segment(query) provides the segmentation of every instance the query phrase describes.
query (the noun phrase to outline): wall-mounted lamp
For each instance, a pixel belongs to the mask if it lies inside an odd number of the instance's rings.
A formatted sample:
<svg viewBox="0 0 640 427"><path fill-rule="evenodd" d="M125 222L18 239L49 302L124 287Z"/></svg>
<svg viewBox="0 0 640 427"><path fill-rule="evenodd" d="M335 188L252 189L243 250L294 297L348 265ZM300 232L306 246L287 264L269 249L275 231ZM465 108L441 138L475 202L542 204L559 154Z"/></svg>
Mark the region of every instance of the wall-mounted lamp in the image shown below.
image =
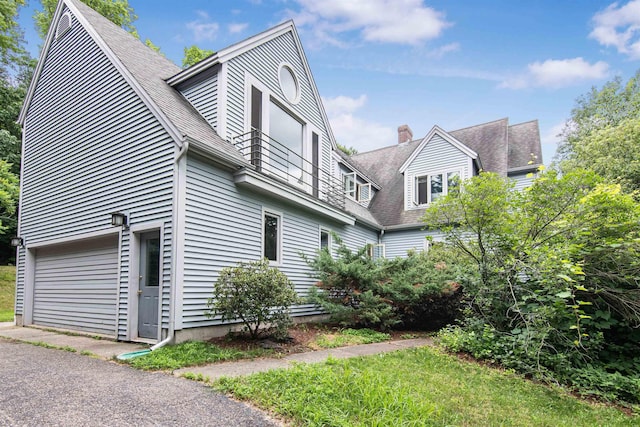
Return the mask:
<svg viewBox="0 0 640 427"><path fill-rule="evenodd" d="M14 247L21 247L24 245L24 241L22 237L17 236L11 238L11 245Z"/></svg>
<svg viewBox="0 0 640 427"><path fill-rule="evenodd" d="M126 215L122 213L112 213L111 216L111 222L112 226L119 226L126 227L128 224Z"/></svg>

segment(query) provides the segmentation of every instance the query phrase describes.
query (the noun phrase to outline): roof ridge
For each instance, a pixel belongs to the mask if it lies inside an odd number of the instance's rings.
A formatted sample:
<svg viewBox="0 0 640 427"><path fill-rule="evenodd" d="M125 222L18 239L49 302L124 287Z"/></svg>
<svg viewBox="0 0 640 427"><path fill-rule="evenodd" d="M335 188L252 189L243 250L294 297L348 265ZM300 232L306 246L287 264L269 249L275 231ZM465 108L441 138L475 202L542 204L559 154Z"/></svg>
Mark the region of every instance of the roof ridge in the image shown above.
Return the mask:
<svg viewBox="0 0 640 427"><path fill-rule="evenodd" d="M527 121L519 123L518 123L511 125L507 126L510 128L527 124L536 123L540 120L537 119L534 119Z"/></svg>
<svg viewBox="0 0 640 427"><path fill-rule="evenodd" d="M475 125L468 126L463 128L447 131L448 133L455 132L456 132L469 129L488 125L489 124L496 123L502 121L507 121L508 123L509 118L507 117L503 117L505 118L498 119Z"/></svg>
<svg viewBox="0 0 640 427"><path fill-rule="evenodd" d="M400 146L407 145L418 142L422 141L424 138L419 138L421 139L416 139L411 141L400 144L394 144L383 147L378 148L360 153L357 153L347 157L349 157L349 158L358 156L371 153L378 151Z"/></svg>

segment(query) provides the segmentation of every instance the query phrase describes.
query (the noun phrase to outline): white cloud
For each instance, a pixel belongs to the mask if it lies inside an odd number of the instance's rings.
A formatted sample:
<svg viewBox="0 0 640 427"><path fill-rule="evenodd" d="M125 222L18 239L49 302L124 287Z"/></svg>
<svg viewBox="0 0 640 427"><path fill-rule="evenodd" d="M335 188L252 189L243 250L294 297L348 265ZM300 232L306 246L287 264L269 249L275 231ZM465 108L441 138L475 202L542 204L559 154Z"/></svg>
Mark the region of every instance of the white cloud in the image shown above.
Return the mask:
<svg viewBox="0 0 640 427"><path fill-rule="evenodd" d="M423 0L354 0L350 1L338 0L296 0L302 7L302 11L296 12L289 11L289 17L294 19L298 27L309 27L318 41L337 46L343 45L344 42L338 40L337 35L351 31L358 31L362 39L371 42L394 43L415 45L439 37L444 29L453 24L446 21L444 13L423 5Z"/></svg>
<svg viewBox="0 0 640 427"><path fill-rule="evenodd" d="M547 130L541 137L541 143L547 145L556 145L560 142L561 138L560 136L561 132L566 128L567 122L563 121L563 122L558 123Z"/></svg>
<svg viewBox="0 0 640 427"><path fill-rule="evenodd" d="M208 13L204 11L197 11L198 19L197 19L186 24L187 28L193 32L194 38L197 42L204 41L213 41L216 37L219 30L219 24L215 22L211 22Z"/></svg>
<svg viewBox="0 0 640 427"><path fill-rule="evenodd" d="M244 30L248 28L249 24L247 23L232 23L228 25L228 29L229 33L234 34L243 32Z"/></svg>
<svg viewBox="0 0 640 427"><path fill-rule="evenodd" d="M621 6L617 3L612 4L602 11L595 14L592 19L594 28L588 36L602 45L615 47L618 52L626 55L633 59L640 59L640 0L633 0Z"/></svg>
<svg viewBox="0 0 640 427"><path fill-rule="evenodd" d="M586 81L602 79L608 77L609 65L602 61L591 64L580 57L571 59L557 60L550 59L543 62L535 62L528 65L526 73L507 79L500 84L501 88L518 89L530 87L540 87L557 88L569 86Z"/></svg>
<svg viewBox="0 0 640 427"><path fill-rule="evenodd" d="M337 142L348 147L352 146L356 148L361 152L372 150L393 144L397 137L394 129L357 117L354 114L367 102L367 96L364 94L357 98L353 98L345 96L339 96L331 98L322 98L333 132Z"/></svg>
<svg viewBox="0 0 640 427"><path fill-rule="evenodd" d="M439 47L427 52L427 57L431 58L438 59L442 58L445 54L458 51L460 50L460 43L451 43Z"/></svg>

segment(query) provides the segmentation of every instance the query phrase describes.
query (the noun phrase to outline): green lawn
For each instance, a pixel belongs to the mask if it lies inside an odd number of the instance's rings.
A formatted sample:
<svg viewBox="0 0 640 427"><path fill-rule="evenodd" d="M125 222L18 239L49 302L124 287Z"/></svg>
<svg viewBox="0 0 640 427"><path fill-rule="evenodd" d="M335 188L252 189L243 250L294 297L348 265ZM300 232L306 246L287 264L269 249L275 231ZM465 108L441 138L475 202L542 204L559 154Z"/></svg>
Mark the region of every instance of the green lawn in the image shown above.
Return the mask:
<svg viewBox="0 0 640 427"><path fill-rule="evenodd" d="M323 364L301 364L287 370L276 370L235 379L224 378L215 382L214 388L232 394L237 398L251 401L292 421L293 425L316 426L424 426L436 425L477 426L509 425L518 426L623 426L640 425L640 417L631 417L614 408L593 404L577 399L558 389L552 389L523 379L513 374L463 361L432 348L420 348L381 355L345 360L330 360Z"/></svg>
<svg viewBox="0 0 640 427"><path fill-rule="evenodd" d="M14 320L15 286L15 266L0 266L0 322L12 321Z"/></svg>

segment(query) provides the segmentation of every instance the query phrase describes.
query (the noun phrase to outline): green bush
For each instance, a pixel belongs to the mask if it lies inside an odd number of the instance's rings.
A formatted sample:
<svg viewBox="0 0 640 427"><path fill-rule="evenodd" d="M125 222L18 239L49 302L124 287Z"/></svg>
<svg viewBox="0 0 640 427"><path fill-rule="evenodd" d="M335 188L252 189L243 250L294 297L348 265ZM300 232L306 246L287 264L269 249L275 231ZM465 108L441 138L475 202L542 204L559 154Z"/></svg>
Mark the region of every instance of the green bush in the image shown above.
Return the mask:
<svg viewBox="0 0 640 427"><path fill-rule="evenodd" d="M300 302L293 285L284 273L275 268L269 267L269 262L266 258L261 260L247 263L241 262L235 267L228 267L222 270L218 279L214 285L213 295L207 302L208 309L206 313L208 317L220 316L222 321L231 321L240 320L244 325L245 330L250 333L252 338L256 338L267 332L272 333L278 338L286 336L287 330L291 323L289 310L292 305Z"/></svg>
<svg viewBox="0 0 640 427"><path fill-rule="evenodd" d="M458 263L442 245L435 245L429 253L410 251L406 258L372 260L368 255L366 247L354 252L349 249L336 237L339 246L335 257L327 251L320 251L314 259L304 258L314 271L314 277L318 279L317 288L310 292L310 301L319 305L331 315L331 320L348 327L403 328L436 329L453 321L458 313L462 284L473 276L465 264Z"/></svg>

